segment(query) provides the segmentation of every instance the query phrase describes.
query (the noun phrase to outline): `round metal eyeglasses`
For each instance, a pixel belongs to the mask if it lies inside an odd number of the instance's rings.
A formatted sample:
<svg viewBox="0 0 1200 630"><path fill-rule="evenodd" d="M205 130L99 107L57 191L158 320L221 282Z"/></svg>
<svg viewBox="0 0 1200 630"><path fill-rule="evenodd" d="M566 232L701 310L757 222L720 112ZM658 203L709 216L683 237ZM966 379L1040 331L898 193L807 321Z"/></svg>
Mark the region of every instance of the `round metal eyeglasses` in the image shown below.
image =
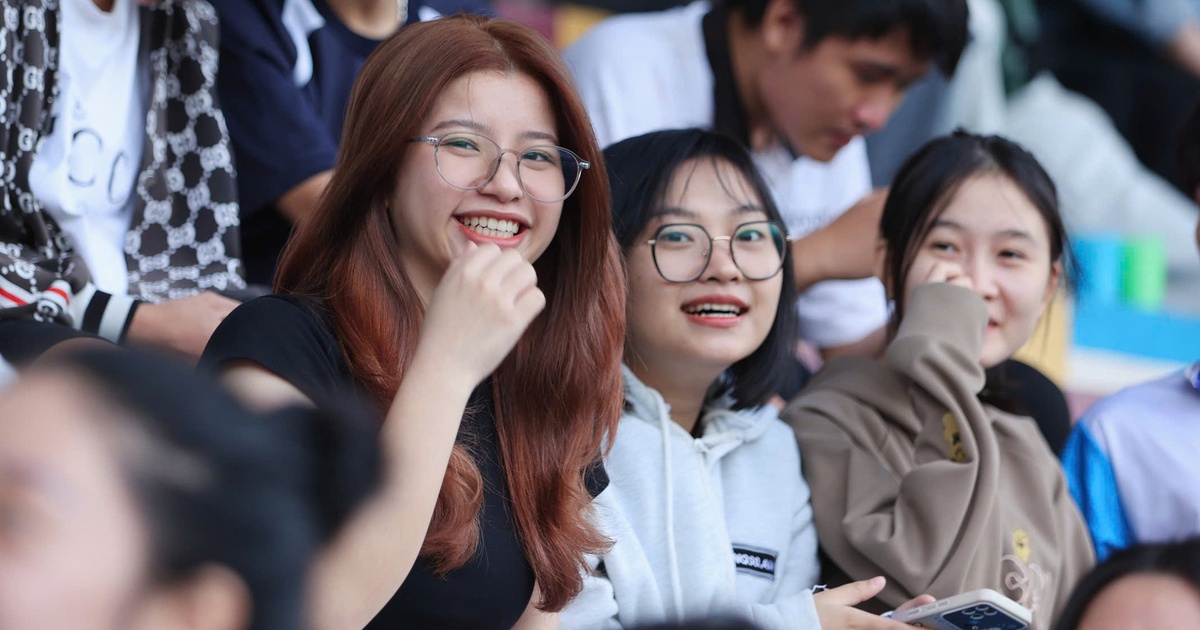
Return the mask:
<svg viewBox="0 0 1200 630"><path fill-rule="evenodd" d="M568 149L551 145L530 146L519 151L503 149L493 140L483 135L467 132L454 132L449 134L409 139L413 143L427 143L434 147L435 163L440 176L449 185L464 190L478 190L487 185L497 173L504 154L513 153L517 158L517 181L523 192L534 200L545 203L561 201L571 194L578 184L583 170L590 168L591 164Z"/></svg>
<svg viewBox="0 0 1200 630"><path fill-rule="evenodd" d="M684 283L698 280L708 267L716 241L728 240L732 261L747 280L765 280L778 274L783 266L787 251L787 245L791 240L777 223L770 221L752 221L738 225L731 236L712 237L701 225L686 223L665 224L659 227L647 242L652 248L652 256L660 276L669 282Z"/></svg>

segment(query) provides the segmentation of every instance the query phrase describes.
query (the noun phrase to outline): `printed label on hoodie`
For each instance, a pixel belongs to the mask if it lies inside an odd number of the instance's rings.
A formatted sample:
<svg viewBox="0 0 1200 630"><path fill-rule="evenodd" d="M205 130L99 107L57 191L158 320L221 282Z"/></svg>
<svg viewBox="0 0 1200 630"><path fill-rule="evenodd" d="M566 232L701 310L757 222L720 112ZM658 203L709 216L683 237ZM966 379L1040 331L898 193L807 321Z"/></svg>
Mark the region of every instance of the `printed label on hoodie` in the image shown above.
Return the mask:
<svg viewBox="0 0 1200 630"><path fill-rule="evenodd" d="M764 577L773 581L775 579L777 552L771 550L734 543L733 548L734 559L736 570L741 573Z"/></svg>

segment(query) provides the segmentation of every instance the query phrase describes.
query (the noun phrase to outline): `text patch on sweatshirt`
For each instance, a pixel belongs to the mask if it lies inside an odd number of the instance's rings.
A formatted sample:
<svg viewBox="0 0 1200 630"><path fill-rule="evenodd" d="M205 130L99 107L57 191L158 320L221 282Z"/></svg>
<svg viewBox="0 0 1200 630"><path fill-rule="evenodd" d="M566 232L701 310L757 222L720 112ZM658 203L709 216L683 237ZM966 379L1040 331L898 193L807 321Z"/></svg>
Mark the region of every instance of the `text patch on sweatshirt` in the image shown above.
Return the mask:
<svg viewBox="0 0 1200 630"><path fill-rule="evenodd" d="M773 581L775 577L777 552L771 550L735 543L733 547L734 559L736 570L741 573L764 577Z"/></svg>

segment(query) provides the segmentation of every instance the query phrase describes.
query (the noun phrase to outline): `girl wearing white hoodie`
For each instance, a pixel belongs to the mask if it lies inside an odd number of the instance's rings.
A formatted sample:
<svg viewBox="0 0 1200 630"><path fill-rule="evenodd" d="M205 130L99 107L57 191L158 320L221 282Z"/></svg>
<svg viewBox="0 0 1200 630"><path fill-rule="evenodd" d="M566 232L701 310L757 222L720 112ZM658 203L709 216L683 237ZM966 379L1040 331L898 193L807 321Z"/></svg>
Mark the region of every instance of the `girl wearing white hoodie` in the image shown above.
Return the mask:
<svg viewBox="0 0 1200 630"><path fill-rule="evenodd" d="M733 140L709 131L660 131L617 143L605 151L613 195L614 228L625 258L628 289L625 361L625 410L605 465L611 482L594 503L600 528L614 543L606 553L592 558L582 593L562 612L562 628L613 628L716 616L741 616L764 628L908 628L852 608L883 588L882 577L811 595L819 574L816 533L794 436L770 401L788 371L795 342L794 275L785 258L789 243L767 188L745 150Z"/></svg>

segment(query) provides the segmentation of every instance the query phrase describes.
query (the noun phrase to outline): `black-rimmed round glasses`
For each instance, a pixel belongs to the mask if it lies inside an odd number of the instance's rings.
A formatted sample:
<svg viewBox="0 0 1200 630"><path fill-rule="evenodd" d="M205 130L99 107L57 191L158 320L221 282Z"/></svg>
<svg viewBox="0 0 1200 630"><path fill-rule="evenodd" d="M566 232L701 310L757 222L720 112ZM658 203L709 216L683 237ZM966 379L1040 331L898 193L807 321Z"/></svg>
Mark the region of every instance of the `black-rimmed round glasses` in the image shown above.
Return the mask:
<svg viewBox="0 0 1200 630"><path fill-rule="evenodd" d="M493 140L483 135L467 132L453 132L438 136L414 138L408 142L431 144L434 148L435 164L442 179L450 185L463 190L478 190L491 181L497 172L504 153L513 153L517 158L517 180L523 192L534 200L545 203L557 202L569 196L577 186L583 170L590 168L590 164L568 149L551 145L530 146L519 151L503 149Z"/></svg>
<svg viewBox="0 0 1200 630"><path fill-rule="evenodd" d="M787 243L791 240L776 222L763 220L743 223L737 226L732 235L713 237L700 225L687 223L662 224L647 242L652 248L652 256L660 276L669 282L684 283L696 280L702 276L710 261L715 241L728 240L733 262L747 280L763 280L773 277L782 269L787 251Z"/></svg>

